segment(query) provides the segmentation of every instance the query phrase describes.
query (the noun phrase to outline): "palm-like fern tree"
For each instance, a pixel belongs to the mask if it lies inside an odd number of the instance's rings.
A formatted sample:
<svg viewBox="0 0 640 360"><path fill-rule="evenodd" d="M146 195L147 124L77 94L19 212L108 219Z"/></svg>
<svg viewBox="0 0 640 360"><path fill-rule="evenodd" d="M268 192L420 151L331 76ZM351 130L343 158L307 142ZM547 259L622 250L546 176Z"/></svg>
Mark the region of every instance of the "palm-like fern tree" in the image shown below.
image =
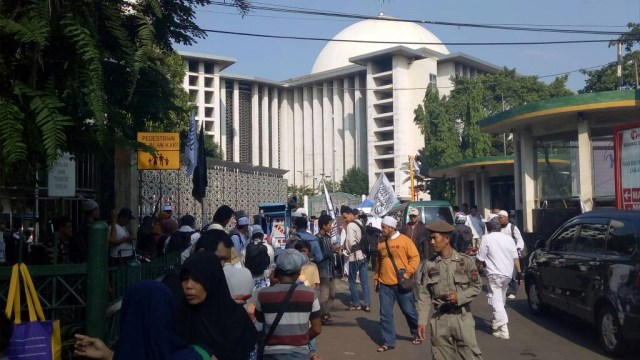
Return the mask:
<svg viewBox="0 0 640 360"><path fill-rule="evenodd" d="M56 159L60 150L75 152L94 152L104 145L113 145L115 141L134 142L136 132L151 125L157 129L172 130L187 122L188 95L180 87L184 74L181 61L172 48L172 43L191 44L206 34L195 23L195 7L210 4L211 0L47 0L0 0L0 167L5 177L19 167L23 175L29 169L51 165ZM234 0L240 11L248 11L248 1Z"/></svg>

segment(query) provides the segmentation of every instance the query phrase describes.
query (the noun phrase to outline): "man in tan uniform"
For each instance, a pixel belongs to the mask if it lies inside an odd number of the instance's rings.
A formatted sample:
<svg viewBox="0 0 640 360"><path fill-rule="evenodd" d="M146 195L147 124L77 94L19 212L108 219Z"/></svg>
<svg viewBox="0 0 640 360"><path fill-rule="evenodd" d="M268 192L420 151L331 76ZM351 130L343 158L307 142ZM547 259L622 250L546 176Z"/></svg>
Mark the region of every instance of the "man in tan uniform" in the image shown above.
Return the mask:
<svg viewBox="0 0 640 360"><path fill-rule="evenodd" d="M454 250L450 245L451 235L454 230L453 226L442 220L437 220L426 225L427 229L431 232L431 241L436 257L423 262L416 276L417 284L418 335L425 340L427 336L427 321L429 321L433 360L463 359L482 359L480 350L477 344L475 333L475 322L470 311L470 303L481 291L482 284L474 261L469 257ZM434 308L431 318L428 318L432 303Z"/></svg>

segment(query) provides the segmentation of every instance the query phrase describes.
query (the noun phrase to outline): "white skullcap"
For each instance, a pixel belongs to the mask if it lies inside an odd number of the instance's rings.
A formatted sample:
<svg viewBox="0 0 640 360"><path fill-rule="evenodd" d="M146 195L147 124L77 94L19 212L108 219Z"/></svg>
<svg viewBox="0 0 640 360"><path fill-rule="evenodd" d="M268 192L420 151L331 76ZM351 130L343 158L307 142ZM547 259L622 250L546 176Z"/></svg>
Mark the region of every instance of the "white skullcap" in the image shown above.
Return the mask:
<svg viewBox="0 0 640 360"><path fill-rule="evenodd" d="M500 210L498 213L498 216L507 216L507 217L509 216L508 212L504 210Z"/></svg>
<svg viewBox="0 0 640 360"><path fill-rule="evenodd" d="M394 218L390 216L385 216L382 221L382 224L393 228L395 229L397 225L397 220Z"/></svg>

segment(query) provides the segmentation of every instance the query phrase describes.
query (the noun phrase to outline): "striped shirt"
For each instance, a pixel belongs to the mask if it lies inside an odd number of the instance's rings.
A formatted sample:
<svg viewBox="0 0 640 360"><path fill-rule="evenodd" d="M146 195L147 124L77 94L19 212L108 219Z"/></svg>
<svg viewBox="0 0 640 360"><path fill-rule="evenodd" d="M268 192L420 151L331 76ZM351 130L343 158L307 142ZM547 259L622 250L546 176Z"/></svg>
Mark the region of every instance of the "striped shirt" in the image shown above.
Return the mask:
<svg viewBox="0 0 640 360"><path fill-rule="evenodd" d="M315 290L303 285L298 285L286 307L283 315L273 335L268 341L265 348L264 354L299 353L308 354L308 340L309 320L321 317L319 302ZM256 306L256 312L263 313L265 321L265 332L268 333L271 325L276 318L280 305L286 296L291 284L277 284L273 286L261 289L258 295L258 300Z"/></svg>

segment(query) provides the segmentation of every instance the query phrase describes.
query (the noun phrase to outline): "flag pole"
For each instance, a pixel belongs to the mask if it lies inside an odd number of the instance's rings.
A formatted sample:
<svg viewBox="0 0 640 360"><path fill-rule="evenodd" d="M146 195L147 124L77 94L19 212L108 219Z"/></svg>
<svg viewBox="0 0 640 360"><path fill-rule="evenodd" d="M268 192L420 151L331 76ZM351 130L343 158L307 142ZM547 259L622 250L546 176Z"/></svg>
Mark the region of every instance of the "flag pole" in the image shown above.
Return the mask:
<svg viewBox="0 0 640 360"><path fill-rule="evenodd" d="M411 155L409 155L410 178L411 198L412 201L415 201L415 197L414 180L414 161L413 163L414 157Z"/></svg>

